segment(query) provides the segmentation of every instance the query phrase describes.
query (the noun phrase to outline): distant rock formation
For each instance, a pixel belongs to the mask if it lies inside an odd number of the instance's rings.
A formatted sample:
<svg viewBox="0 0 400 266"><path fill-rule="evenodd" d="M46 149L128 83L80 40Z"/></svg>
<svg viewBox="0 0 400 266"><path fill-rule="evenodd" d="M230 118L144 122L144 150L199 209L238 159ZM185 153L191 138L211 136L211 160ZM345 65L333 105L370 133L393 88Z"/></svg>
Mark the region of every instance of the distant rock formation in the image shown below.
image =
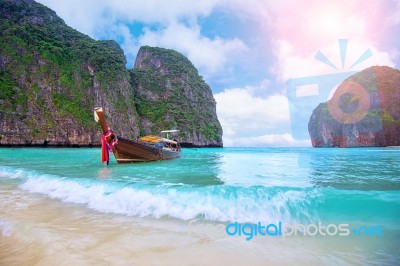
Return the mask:
<svg viewBox="0 0 400 266"><path fill-rule="evenodd" d="M309 121L308 128L313 147L348 147L383 146L400 146L400 70L395 69L385 66L375 66L364 70L346 79L338 88L330 100L327 102L319 104L313 112Z"/></svg>
<svg viewBox="0 0 400 266"><path fill-rule="evenodd" d="M197 71L187 59L175 51L149 47L140 49L151 53L139 52L136 69L130 71L126 70L126 59L120 46L114 41L97 41L69 27L52 10L32 0L2 0L0 7L0 145L94 146L100 144L100 128L93 120L93 107L102 106L112 129L123 137L134 139L145 133L157 134L160 130L174 128L181 130L180 141L197 146L222 146L222 130L215 113L215 103L210 88L204 82L200 83ZM145 60L157 60L161 65L161 69L154 66Z"/></svg>

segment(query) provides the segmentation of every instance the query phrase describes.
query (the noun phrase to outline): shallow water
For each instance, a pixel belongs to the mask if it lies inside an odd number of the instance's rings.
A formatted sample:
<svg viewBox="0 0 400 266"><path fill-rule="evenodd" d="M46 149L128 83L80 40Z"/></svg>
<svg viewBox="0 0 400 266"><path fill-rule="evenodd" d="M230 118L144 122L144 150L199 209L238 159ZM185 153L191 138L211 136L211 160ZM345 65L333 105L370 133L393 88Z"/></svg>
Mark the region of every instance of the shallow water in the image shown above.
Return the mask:
<svg viewBox="0 0 400 266"><path fill-rule="evenodd" d="M392 265L399 262L400 230L400 148L331 149L293 148L235 148L213 149L184 149L181 160L119 165L113 160L109 166L100 165L100 149L2 148L0 154L0 265L82 265L183 264L219 264L223 263L270 264L292 263L301 264L349 264L360 263ZM353 234L346 236L302 236L262 236L258 235L247 241L245 236L230 236L224 231L227 225L234 222L256 224L260 222L267 224L348 224L349 229L377 226L383 227L383 235Z"/></svg>

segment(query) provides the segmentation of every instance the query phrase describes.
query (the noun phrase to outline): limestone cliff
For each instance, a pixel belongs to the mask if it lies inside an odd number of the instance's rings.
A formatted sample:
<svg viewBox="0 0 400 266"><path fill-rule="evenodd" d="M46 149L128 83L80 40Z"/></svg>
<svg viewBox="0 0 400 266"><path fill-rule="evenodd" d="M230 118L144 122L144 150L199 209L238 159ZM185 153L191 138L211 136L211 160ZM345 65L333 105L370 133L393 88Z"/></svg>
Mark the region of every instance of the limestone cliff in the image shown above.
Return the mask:
<svg viewBox="0 0 400 266"><path fill-rule="evenodd" d="M147 92L141 92L141 88L147 88L144 84L153 80L142 80L136 84L141 87L133 87L130 74L126 67L126 59L120 46L115 41L97 41L69 27L50 9L32 0L0 0L0 145L44 145L67 146L90 146L99 144L100 128L93 120L93 107L102 106L106 113L108 122L119 135L135 139L142 133L149 132L149 124L145 120L154 117L168 117L165 109L154 109L152 113L142 114L146 107L140 101ZM213 141L195 127L186 133L187 128L181 128L184 137L182 141L200 145L221 142ZM163 126L164 124L153 123L153 127L150 131L155 132L158 125ZM169 107L173 107L173 100L165 99ZM215 118L215 102L214 109L210 109L211 117ZM189 115L198 111L187 107ZM177 126L181 124L166 124L165 126ZM212 136L219 141L221 136ZM194 108L199 106L185 103ZM137 110L142 112L140 117ZM208 96L212 96L210 89ZM169 96L163 93L163 97Z"/></svg>
<svg viewBox="0 0 400 266"><path fill-rule="evenodd" d="M313 147L351 147L374 146L400 146L400 71L386 66L375 66L364 70L350 77L340 85L330 101L318 105L311 115L308 127ZM336 104L336 108L340 112L332 111L335 99L337 100ZM363 104L367 110L366 112L360 111L357 115L356 111L364 109ZM345 86L349 86L349 83L351 88L345 93ZM359 87L360 93L356 93L355 87ZM347 117L347 121L341 120Z"/></svg>
<svg viewBox="0 0 400 266"><path fill-rule="evenodd" d="M36 2L27 0L9 0L0 2L0 105L0 143L8 145L43 145L82 146L99 144L100 129L93 121L93 106L103 106L107 113L112 115L109 119L115 130L128 137L136 136L139 131L137 114L132 99L133 91L129 83L129 74L125 67L126 61L122 51L115 41L96 41L67 26L53 11Z"/></svg>
<svg viewBox="0 0 400 266"><path fill-rule="evenodd" d="M203 146L222 146L222 129L216 114L216 103L213 97L211 89L205 82L191 62L185 57L174 50L145 46L140 48L136 60L134 68L131 72L131 78L132 86L135 90L135 101L137 105L137 110L140 116L143 134L157 134L160 129L180 129L179 139L184 145Z"/></svg>

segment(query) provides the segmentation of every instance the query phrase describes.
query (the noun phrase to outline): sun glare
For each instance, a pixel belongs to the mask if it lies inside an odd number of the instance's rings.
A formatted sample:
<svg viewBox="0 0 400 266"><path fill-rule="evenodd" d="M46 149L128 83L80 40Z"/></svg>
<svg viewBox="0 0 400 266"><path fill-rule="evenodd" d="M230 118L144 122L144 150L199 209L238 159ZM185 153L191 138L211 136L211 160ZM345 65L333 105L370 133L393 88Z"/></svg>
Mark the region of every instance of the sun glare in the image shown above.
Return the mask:
<svg viewBox="0 0 400 266"><path fill-rule="evenodd" d="M330 37L337 38L337 37L342 35L346 28L345 22L345 18L338 13L332 11L328 14L324 14L316 21L317 23L316 28L317 26L317 31L322 35L326 37Z"/></svg>

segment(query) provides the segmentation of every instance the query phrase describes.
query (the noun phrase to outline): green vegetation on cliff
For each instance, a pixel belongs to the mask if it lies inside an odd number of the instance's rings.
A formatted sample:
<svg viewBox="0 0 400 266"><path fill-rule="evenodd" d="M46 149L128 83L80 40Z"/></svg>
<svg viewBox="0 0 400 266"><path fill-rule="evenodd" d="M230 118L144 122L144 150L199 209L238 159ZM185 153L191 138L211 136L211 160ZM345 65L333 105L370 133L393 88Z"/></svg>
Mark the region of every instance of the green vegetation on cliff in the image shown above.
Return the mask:
<svg viewBox="0 0 400 266"><path fill-rule="evenodd" d="M186 140L191 140L192 143L199 142L203 145L222 145L221 134L222 136L222 129L216 116L215 112L216 104L213 98L211 89L205 82L191 62L185 57L179 53L173 50L155 47L144 46L139 50L134 69L130 71L132 85L135 90L135 100L137 104L137 109L139 114L142 118L142 130L148 134L156 134L162 128L177 128L181 130L181 137Z"/></svg>
<svg viewBox="0 0 400 266"><path fill-rule="evenodd" d="M115 41L96 41L66 25L62 19L57 16L55 12L40 4L30 0L2 0L0 4L0 101L1 105L0 114L0 132L3 136L1 143L6 144L34 144L49 143L53 145L92 145L98 142L99 129L93 120L93 106L102 105L106 108L124 112L112 117L111 122L130 124L136 123L137 114L135 109L132 97L124 97L133 95L133 91L129 83L129 75L126 69L126 60L122 50ZM132 137L138 134L138 129L137 125L122 126L117 124L117 128L124 132L130 129L126 135Z"/></svg>
<svg viewBox="0 0 400 266"><path fill-rule="evenodd" d="M100 128L93 122L93 107L102 106L106 112L109 124L123 137L134 138L146 133L157 133L160 129L177 128L181 130L181 140L196 145L222 145L221 137L222 131L215 113L215 103L210 89L189 60L174 50L144 47L140 50L150 52L144 58L140 51L137 57L145 60L131 71L126 70L126 59L120 46L114 41L96 41L66 25L52 10L32 0L0 0L0 144L13 145L39 145L45 143L52 145L91 145L99 143ZM150 63L158 60L163 71Z"/></svg>
<svg viewBox="0 0 400 266"><path fill-rule="evenodd" d="M118 80L124 71L126 62L122 51L114 41L95 41L69 27L51 10L38 3L31 1L0 1L0 50L2 67L1 72L0 85L2 89L1 98L6 109L14 112L19 106L26 110L27 102L19 101L19 104L15 104L20 95L16 95L15 89L19 84L27 93L27 100L36 100L41 89L40 85L55 88L52 101L55 107L54 111L66 114L70 114L86 126L94 125L91 110L94 101L85 100L86 92L92 85L92 79L88 69L83 69L85 65L95 67L99 82L105 85L111 85L113 80Z"/></svg>

